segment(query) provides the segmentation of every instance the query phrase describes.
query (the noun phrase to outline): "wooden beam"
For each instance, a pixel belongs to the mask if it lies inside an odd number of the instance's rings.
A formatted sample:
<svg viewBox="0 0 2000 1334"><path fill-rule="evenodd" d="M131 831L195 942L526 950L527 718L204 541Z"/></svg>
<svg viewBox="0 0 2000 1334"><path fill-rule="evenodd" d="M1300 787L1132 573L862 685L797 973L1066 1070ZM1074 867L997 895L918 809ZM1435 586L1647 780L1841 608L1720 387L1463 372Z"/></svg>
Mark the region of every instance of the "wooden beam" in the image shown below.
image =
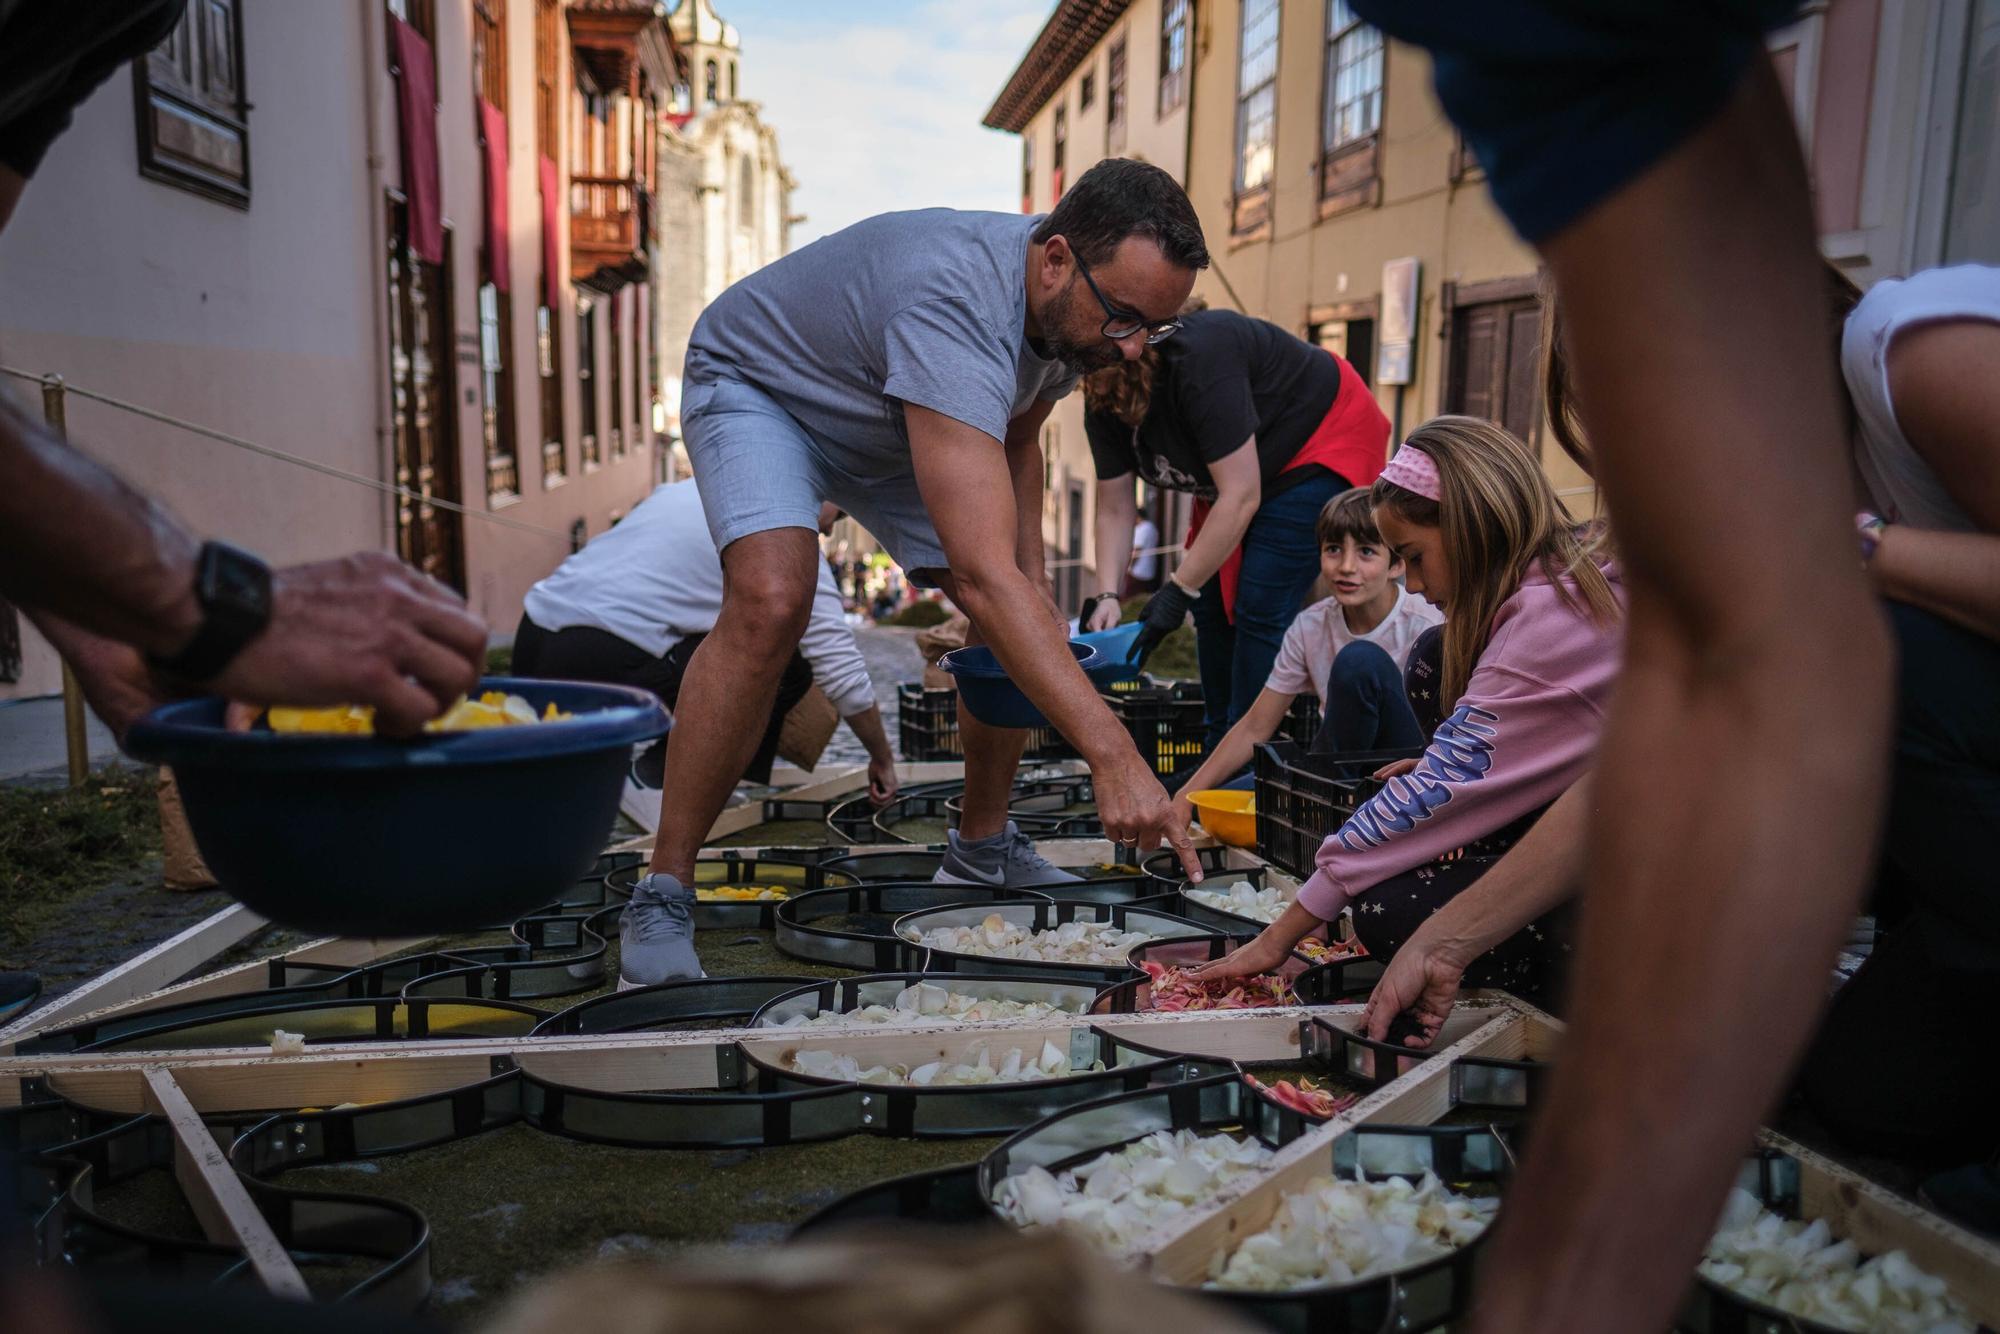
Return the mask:
<svg viewBox="0 0 2000 1334"><path fill-rule="evenodd" d="M175 1138L174 1171L185 1196L209 1241L241 1249L256 1276L273 1295L308 1302L313 1297L296 1264L250 1196L242 1180L228 1162L222 1148L167 1069L152 1066L143 1072L147 1109L166 1120Z"/></svg>
<svg viewBox="0 0 2000 1334"><path fill-rule="evenodd" d="M268 921L240 904L232 904L105 973L81 985L0 1031L0 1051L12 1051L17 1041L75 1017L150 993L181 977L263 928Z"/></svg>
<svg viewBox="0 0 2000 1334"><path fill-rule="evenodd" d="M358 967L406 950L431 944L437 937L403 938L323 938L206 975L78 1013L60 1014L47 1023L37 1023L43 1010L6 1030L0 1043L0 1056L12 1052L20 1042L55 1028L113 1017L124 1013L228 995L236 995L265 990L269 962L279 959L333 967Z"/></svg>
<svg viewBox="0 0 2000 1334"><path fill-rule="evenodd" d="M629 1091L713 1088L716 1076L715 1048L740 1041L761 1047L803 1045L798 1030L737 1028L686 1032L325 1044L281 1056L264 1047L211 1048L158 1052L70 1053L0 1059L0 1106L19 1104L23 1079L46 1078L58 1094L106 1111L144 1111L141 1071L150 1066L169 1066L196 1107L210 1114L390 1100L455 1088L490 1077L497 1057L509 1058L542 1078L596 1089ZM1030 1039L1094 1025L1140 1044L1165 1049L1242 1053L1242 1059L1281 1059L1296 1051L1296 1040L1282 1035L1308 1016L1352 1027L1359 1025L1362 1006L1339 1006L1242 1011L1121 1015L1065 1015L1044 1019L920 1025L845 1035L809 1030L817 1045L837 1044L858 1056L901 1060L906 1038L934 1044L946 1033L960 1046ZM1477 1023L1470 1010L1460 1022Z"/></svg>
<svg viewBox="0 0 2000 1334"><path fill-rule="evenodd" d="M1207 1279L1211 1258L1268 1225L1283 1198L1317 1176L1330 1175L1332 1142L1363 1123L1432 1124L1451 1109L1450 1067L1457 1058L1468 1054L1514 1059L1522 1049L1527 1021L1508 1009L1479 1026L1432 1058L1278 1151L1264 1172L1175 1218L1131 1252L1149 1257L1150 1273L1159 1280L1185 1286L1198 1286Z"/></svg>
<svg viewBox="0 0 2000 1334"><path fill-rule="evenodd" d="M1800 1213L1803 1218L1825 1220L1835 1237L1851 1241L1869 1256L1900 1249L1919 1267L1946 1281L1955 1297L1963 1302L1983 1327L2000 1328L2000 1247L1867 1180L1803 1146L1771 1132L1761 1134L1760 1142L1790 1155L1800 1163Z"/></svg>

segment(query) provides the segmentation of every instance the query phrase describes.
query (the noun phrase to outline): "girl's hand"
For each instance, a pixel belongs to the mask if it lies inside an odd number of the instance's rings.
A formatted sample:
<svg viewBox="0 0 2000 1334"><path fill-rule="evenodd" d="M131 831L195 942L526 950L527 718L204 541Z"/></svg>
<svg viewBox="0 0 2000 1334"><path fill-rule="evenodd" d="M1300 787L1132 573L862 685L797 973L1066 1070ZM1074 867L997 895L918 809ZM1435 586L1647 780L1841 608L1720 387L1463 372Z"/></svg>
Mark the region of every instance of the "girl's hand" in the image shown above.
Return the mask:
<svg viewBox="0 0 2000 1334"><path fill-rule="evenodd" d="M1190 830L1195 817L1193 805L1186 795L1176 795L1172 802L1173 818L1177 827L1183 830Z"/></svg>
<svg viewBox="0 0 2000 1334"><path fill-rule="evenodd" d="M1277 971L1291 955L1291 945L1275 937L1268 930L1224 958L1195 969L1194 976L1203 982L1266 974Z"/></svg>
<svg viewBox="0 0 2000 1334"><path fill-rule="evenodd" d="M1408 1012L1421 1028L1421 1033L1404 1038L1404 1045L1421 1050L1430 1047L1456 1002L1465 969L1455 961L1413 939L1395 954L1371 995L1363 1015L1363 1035L1374 1041L1385 1041L1392 1022L1400 1015Z"/></svg>
<svg viewBox="0 0 2000 1334"><path fill-rule="evenodd" d="M1374 772L1372 776L1375 780L1383 781L1406 774L1414 770L1420 761L1420 756L1392 761Z"/></svg>

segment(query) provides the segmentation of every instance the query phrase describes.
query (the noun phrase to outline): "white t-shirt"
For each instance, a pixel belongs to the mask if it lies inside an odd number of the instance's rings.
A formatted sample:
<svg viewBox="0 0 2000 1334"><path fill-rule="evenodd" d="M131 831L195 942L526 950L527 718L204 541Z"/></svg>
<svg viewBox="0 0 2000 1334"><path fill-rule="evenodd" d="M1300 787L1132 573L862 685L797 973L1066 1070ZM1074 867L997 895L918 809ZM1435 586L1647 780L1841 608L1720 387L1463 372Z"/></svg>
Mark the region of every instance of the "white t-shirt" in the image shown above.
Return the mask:
<svg viewBox="0 0 2000 1334"><path fill-rule="evenodd" d="M1129 567L1131 577L1141 581L1151 579L1158 569L1159 554L1151 549L1159 545L1159 531L1150 519L1142 516L1136 522L1133 537L1134 554Z"/></svg>
<svg viewBox="0 0 2000 1334"><path fill-rule="evenodd" d="M528 592L523 604L528 617L547 632L586 625L608 632L658 657L687 635L713 630L723 600L723 572L693 479L659 486L614 527L592 539ZM813 668L815 681L845 718L876 704L865 660L845 619L842 601L828 564L821 558L812 612L799 648Z"/></svg>
<svg viewBox="0 0 2000 1334"><path fill-rule="evenodd" d="M1891 521L1931 530L1972 531L1975 526L1902 433L1891 399L1887 361L1894 338L1904 330L1925 323L1961 320L2000 322L2000 269L1976 264L1924 271L1905 279L1886 279L1874 285L1850 314L1844 326L1841 353L1842 372L1856 412L1855 460L1875 507Z"/></svg>
<svg viewBox="0 0 2000 1334"><path fill-rule="evenodd" d="M1358 640L1372 643L1383 649L1401 670L1406 668L1411 649L1423 631L1444 621L1444 615L1421 597L1405 590L1383 620L1364 636L1350 631L1341 605L1336 598L1328 597L1300 611L1286 632L1266 685L1269 690L1296 695L1309 691L1319 698L1324 712L1326 683L1335 657L1345 646Z"/></svg>

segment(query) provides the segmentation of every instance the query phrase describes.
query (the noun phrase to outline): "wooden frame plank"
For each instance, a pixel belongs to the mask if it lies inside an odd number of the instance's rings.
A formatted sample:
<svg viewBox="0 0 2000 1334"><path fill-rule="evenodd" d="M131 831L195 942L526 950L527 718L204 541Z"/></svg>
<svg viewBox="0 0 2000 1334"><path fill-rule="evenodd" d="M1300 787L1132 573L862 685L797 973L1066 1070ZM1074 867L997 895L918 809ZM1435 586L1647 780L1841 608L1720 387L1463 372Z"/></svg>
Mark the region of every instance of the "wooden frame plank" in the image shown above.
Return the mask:
<svg viewBox="0 0 2000 1334"><path fill-rule="evenodd" d="M492 1076L496 1058L509 1058L543 1079L602 1090L617 1091L714 1088L717 1049L739 1041L761 1047L797 1046L805 1040L800 1030L735 1028L678 1033L637 1033L531 1038L497 1038L325 1044L281 1056L262 1046L0 1058L0 1106L19 1104L23 1079L46 1078L55 1092L91 1107L124 1112L145 1111L140 1073L148 1067L170 1067L195 1106L209 1114L392 1100L463 1086ZM900 1061L911 1044L935 1046L944 1035L963 1045L1096 1026L1143 1045L1239 1054L1242 1059L1288 1059L1297 1052L1296 1025L1307 1017L1329 1020L1351 1030L1361 1022L1362 1006L1338 1006L1219 1012L1070 1016L1041 1020L912 1026L837 1036L842 1050ZM1501 1009L1486 1011L1483 1017L1514 1014ZM807 1029L815 1039L836 1035Z"/></svg>
<svg viewBox="0 0 2000 1334"><path fill-rule="evenodd" d="M86 1021L99 1020L141 1009L263 990L269 962L283 960L337 967L357 967L400 952L432 943L438 937L381 938L355 938L325 937L216 972L78 1013L56 1014L48 1023L37 1022L53 1005L0 1032L0 1057L12 1053L19 1043L51 1029Z"/></svg>
<svg viewBox="0 0 2000 1334"><path fill-rule="evenodd" d="M1133 1249L1134 1254L1149 1256L1149 1272L1162 1282L1197 1287L1207 1276L1212 1256L1241 1239L1268 1225L1284 1195L1330 1170L1330 1146L1337 1138L1363 1123L1429 1124L1441 1118L1451 1107L1450 1070L1457 1057L1471 1055L1515 1059L1525 1047L1528 1019L1510 1009L1480 1025L1428 1061L1366 1097L1345 1112L1279 1150L1264 1173L1201 1204Z"/></svg>
<svg viewBox="0 0 2000 1334"><path fill-rule="evenodd" d="M222 1148L170 1073L157 1065L143 1071L148 1109L165 1119L175 1137L175 1175L208 1240L241 1249L257 1278L273 1295L301 1301L312 1301L312 1295L296 1264L249 1195L240 1177L228 1162Z"/></svg>
<svg viewBox="0 0 2000 1334"><path fill-rule="evenodd" d="M268 921L236 902L52 1001L0 1031L0 1051L11 1051L20 1039L87 1012L112 1006L151 993L189 972L263 928Z"/></svg>
<svg viewBox="0 0 2000 1334"><path fill-rule="evenodd" d="M1815 1152L1771 1131L1759 1135L1759 1143L1790 1155L1800 1163L1800 1212L1805 1217L1824 1220L1836 1236L1853 1242L1866 1255L1901 1249L1920 1267L1945 1281L1983 1326L2000 1328L2000 1247L1896 1195Z"/></svg>

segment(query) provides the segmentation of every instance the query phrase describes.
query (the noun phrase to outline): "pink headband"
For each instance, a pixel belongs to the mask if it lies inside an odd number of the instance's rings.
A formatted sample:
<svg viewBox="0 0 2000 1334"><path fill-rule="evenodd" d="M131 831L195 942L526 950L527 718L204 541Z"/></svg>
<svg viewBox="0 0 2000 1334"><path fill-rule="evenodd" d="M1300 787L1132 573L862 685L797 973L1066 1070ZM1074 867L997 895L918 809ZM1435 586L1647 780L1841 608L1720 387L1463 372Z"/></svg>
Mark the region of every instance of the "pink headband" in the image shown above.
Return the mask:
<svg viewBox="0 0 2000 1334"><path fill-rule="evenodd" d="M1381 471L1380 476L1391 483L1434 502L1441 502L1441 485L1435 462L1429 454L1421 449L1405 445L1398 449Z"/></svg>

